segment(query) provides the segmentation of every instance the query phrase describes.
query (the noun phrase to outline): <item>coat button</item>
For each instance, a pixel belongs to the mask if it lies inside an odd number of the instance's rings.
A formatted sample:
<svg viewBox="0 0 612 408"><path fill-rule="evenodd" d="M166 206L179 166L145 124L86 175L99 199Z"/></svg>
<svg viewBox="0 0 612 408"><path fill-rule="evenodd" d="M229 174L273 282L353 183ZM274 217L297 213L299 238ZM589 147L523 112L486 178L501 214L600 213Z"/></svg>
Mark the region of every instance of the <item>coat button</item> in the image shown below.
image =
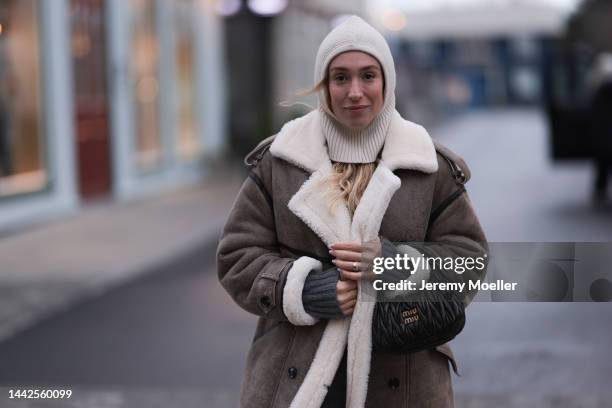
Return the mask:
<svg viewBox="0 0 612 408"><path fill-rule="evenodd" d="M399 381L399 379L395 377L388 379L388 387L394 390L398 388L400 384Z"/></svg>
<svg viewBox="0 0 612 408"><path fill-rule="evenodd" d="M271 303L270 297L268 296L264 296L260 298L260 300L261 304L265 307L270 307Z"/></svg>
<svg viewBox="0 0 612 408"><path fill-rule="evenodd" d="M297 375L298 370L294 367L290 367L288 370L288 377L291 379L295 379Z"/></svg>

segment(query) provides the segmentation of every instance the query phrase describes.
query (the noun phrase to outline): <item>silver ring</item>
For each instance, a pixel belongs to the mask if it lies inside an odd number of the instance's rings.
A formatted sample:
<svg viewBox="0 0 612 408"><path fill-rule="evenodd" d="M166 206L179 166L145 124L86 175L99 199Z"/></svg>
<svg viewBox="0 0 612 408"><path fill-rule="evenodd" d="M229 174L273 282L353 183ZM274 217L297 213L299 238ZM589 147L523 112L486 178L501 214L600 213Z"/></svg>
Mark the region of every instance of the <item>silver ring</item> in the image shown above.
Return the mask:
<svg viewBox="0 0 612 408"><path fill-rule="evenodd" d="M353 268L354 272L356 272L360 269L358 269L358 264L357 262L353 262Z"/></svg>

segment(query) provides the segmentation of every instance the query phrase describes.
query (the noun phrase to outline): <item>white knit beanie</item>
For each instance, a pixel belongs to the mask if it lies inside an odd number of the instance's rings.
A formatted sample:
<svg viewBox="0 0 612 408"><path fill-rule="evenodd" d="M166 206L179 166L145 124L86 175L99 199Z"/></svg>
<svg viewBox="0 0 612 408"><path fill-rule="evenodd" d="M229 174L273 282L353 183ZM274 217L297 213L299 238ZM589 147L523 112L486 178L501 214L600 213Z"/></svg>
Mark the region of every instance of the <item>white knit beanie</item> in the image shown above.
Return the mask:
<svg viewBox="0 0 612 408"><path fill-rule="evenodd" d="M393 58L387 42L380 33L358 16L351 16L329 33L321 43L316 57L314 78L315 84L319 84L324 78L329 65L336 56L346 51L362 51L376 58L382 67L385 83L384 103L380 113L368 126L362 129L351 129L341 124L328 106L325 88L319 92L319 109L321 113L322 130L326 138L330 159L337 162L350 163L370 163L375 161L384 143L391 118L395 109L395 98L396 76Z"/></svg>

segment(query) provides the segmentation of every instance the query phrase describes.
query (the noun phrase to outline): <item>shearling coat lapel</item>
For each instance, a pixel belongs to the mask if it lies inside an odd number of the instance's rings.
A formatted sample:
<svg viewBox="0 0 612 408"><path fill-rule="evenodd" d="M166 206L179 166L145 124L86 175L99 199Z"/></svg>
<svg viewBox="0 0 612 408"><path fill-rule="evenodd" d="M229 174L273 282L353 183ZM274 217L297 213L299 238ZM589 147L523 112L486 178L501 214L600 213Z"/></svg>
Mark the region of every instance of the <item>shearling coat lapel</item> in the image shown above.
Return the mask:
<svg viewBox="0 0 612 408"><path fill-rule="evenodd" d="M331 187L322 182L333 170L327 151L324 137L320 129L320 111L313 111L303 117L296 119L285 124L270 147L271 154L311 173L309 178L294 195L289 204L290 210L301 219L328 245L340 240L373 238L377 236L379 226L393 193L400 187L399 178L393 174L393 169L411 169L429 173L437 172L437 161L434 145L425 129L419 125L405 120L396 111L391 121L388 135L381 154L382 158L368 186L356 211L352 223L347 207L339 204L334 210L330 209L326 199L326 189Z"/></svg>
<svg viewBox="0 0 612 408"><path fill-rule="evenodd" d="M312 229L323 241L328 246L335 242L345 239L350 234L350 215L346 206L338 205L334 210L330 209L325 197L328 186L324 181L333 171L331 163L326 149L324 137L321 133L319 116L314 111L305 116L287 123L281 130L270 147L271 154L287 161L311 173L309 178L296 193L289 202L289 209Z"/></svg>
<svg viewBox="0 0 612 408"><path fill-rule="evenodd" d="M323 163L319 169L315 171L296 193L290 201L288 205L290 210L312 229L323 241L328 247L335 242L344 241L350 236L351 218L348 209L345 205L340 204L331 210L327 200L327 189L334 188L324 181L330 176L333 171L331 163Z"/></svg>
<svg viewBox="0 0 612 408"><path fill-rule="evenodd" d="M286 124L281 130L270 147L270 151L273 156L283 159L311 173L309 178L294 195L289 202L289 209L316 233L326 245L349 240L365 242L377 238L383 217L394 194L401 185L400 179L393 172L396 168L411 169L429 173L437 172L437 160L434 145L424 128L411 122L405 121L396 111L393 116L379 163L361 199L352 219L346 205L337 205L334 209L330 209L327 198L328 188L335 188L324 181L333 170L327 151L324 137L320 129L320 111L313 111L307 115ZM292 407L320 407L339 364L347 341L347 407L364 407L366 398L371 355L371 324L374 306L374 302L361 301L368 285L359 285L358 301L351 319L332 320L327 325L310 368L292 403Z"/></svg>
<svg viewBox="0 0 612 408"><path fill-rule="evenodd" d="M347 366L347 407L363 407L366 400L369 370L371 358L371 325L375 303L371 301L362 301L365 296L373 300L372 294L367 292L372 287L359 284L358 297L354 312L352 317L348 335ZM401 184L399 177L393 174L383 162L376 169L357 207L352 221L350 238L355 241L366 242L376 238L384 215L392 197Z"/></svg>

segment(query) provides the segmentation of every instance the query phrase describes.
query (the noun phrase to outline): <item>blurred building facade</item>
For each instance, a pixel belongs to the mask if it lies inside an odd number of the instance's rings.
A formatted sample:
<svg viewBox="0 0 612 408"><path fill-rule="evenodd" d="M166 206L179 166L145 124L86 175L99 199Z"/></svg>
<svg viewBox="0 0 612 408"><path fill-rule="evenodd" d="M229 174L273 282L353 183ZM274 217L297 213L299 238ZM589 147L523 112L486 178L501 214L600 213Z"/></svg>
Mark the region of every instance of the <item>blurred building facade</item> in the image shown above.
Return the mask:
<svg viewBox="0 0 612 408"><path fill-rule="evenodd" d="M234 154L239 157L243 156L261 140L278 131L284 122L307 112L317 104L314 96L303 98L297 96L298 92L312 87L315 57L320 43L338 18L347 14L363 14L363 1L321 0L219 0L227 12L225 20L228 75L231 79L228 84L230 117L229 126L230 145ZM305 101L309 106L297 104L289 107L281 106L282 102L293 102L298 100ZM273 8L275 12L267 12Z"/></svg>
<svg viewBox="0 0 612 408"><path fill-rule="evenodd" d="M214 13L213 1L191 0L0 0L0 227L78 210L81 204L99 198L123 200L155 194L200 180L206 173L207 162L219 154L225 145L225 107L223 41L222 22Z"/></svg>
<svg viewBox="0 0 612 408"><path fill-rule="evenodd" d="M235 39L227 43L230 54L234 49L235 61L230 64L232 83L232 137L236 138L234 145L244 147L238 154L243 155L258 141L275 132L288 120L303 115L317 105L315 95L304 96L299 94L312 88L314 61L319 44L332 27L346 14L358 14L379 28L388 40L395 58L398 76L397 105L399 111L413 121L428 124L441 120L447 114L480 107L525 105L536 106L542 102L547 72L545 66L548 54L560 35L567 11L556 6L553 0L499 0L494 2L479 0L460 2L452 0L417 0L409 2L398 0L362 0L349 2L332 0L287 0L282 12L272 17L257 17L244 6L242 12L231 18L234 29L228 30L228 36ZM246 80L240 71L247 71L247 67L257 81ZM243 43L247 34L257 39L246 48ZM246 0L237 3L247 4Z"/></svg>
<svg viewBox="0 0 612 408"><path fill-rule="evenodd" d="M550 50L559 37L566 17L573 3L569 2L563 7L546 0L496 1L476 0L461 2L446 0L403 2L386 0L384 5L373 1L368 4L368 10L379 27L392 41L398 73L398 109L410 119L428 121L437 116L472 108L497 106L536 105L541 103L546 82L545 63Z"/></svg>
<svg viewBox="0 0 612 408"><path fill-rule="evenodd" d="M273 30L273 49L272 58L275 75L272 89L274 97L274 111L273 115L276 128L288 120L302 115L308 112L317 105L316 95L299 96L303 92L311 89L314 85L314 68L316 55L320 44L331 29L341 21L343 17L352 14L357 14L367 19L364 0L347 1L337 0L312 0L308 1L292 1L284 13L275 19Z"/></svg>

